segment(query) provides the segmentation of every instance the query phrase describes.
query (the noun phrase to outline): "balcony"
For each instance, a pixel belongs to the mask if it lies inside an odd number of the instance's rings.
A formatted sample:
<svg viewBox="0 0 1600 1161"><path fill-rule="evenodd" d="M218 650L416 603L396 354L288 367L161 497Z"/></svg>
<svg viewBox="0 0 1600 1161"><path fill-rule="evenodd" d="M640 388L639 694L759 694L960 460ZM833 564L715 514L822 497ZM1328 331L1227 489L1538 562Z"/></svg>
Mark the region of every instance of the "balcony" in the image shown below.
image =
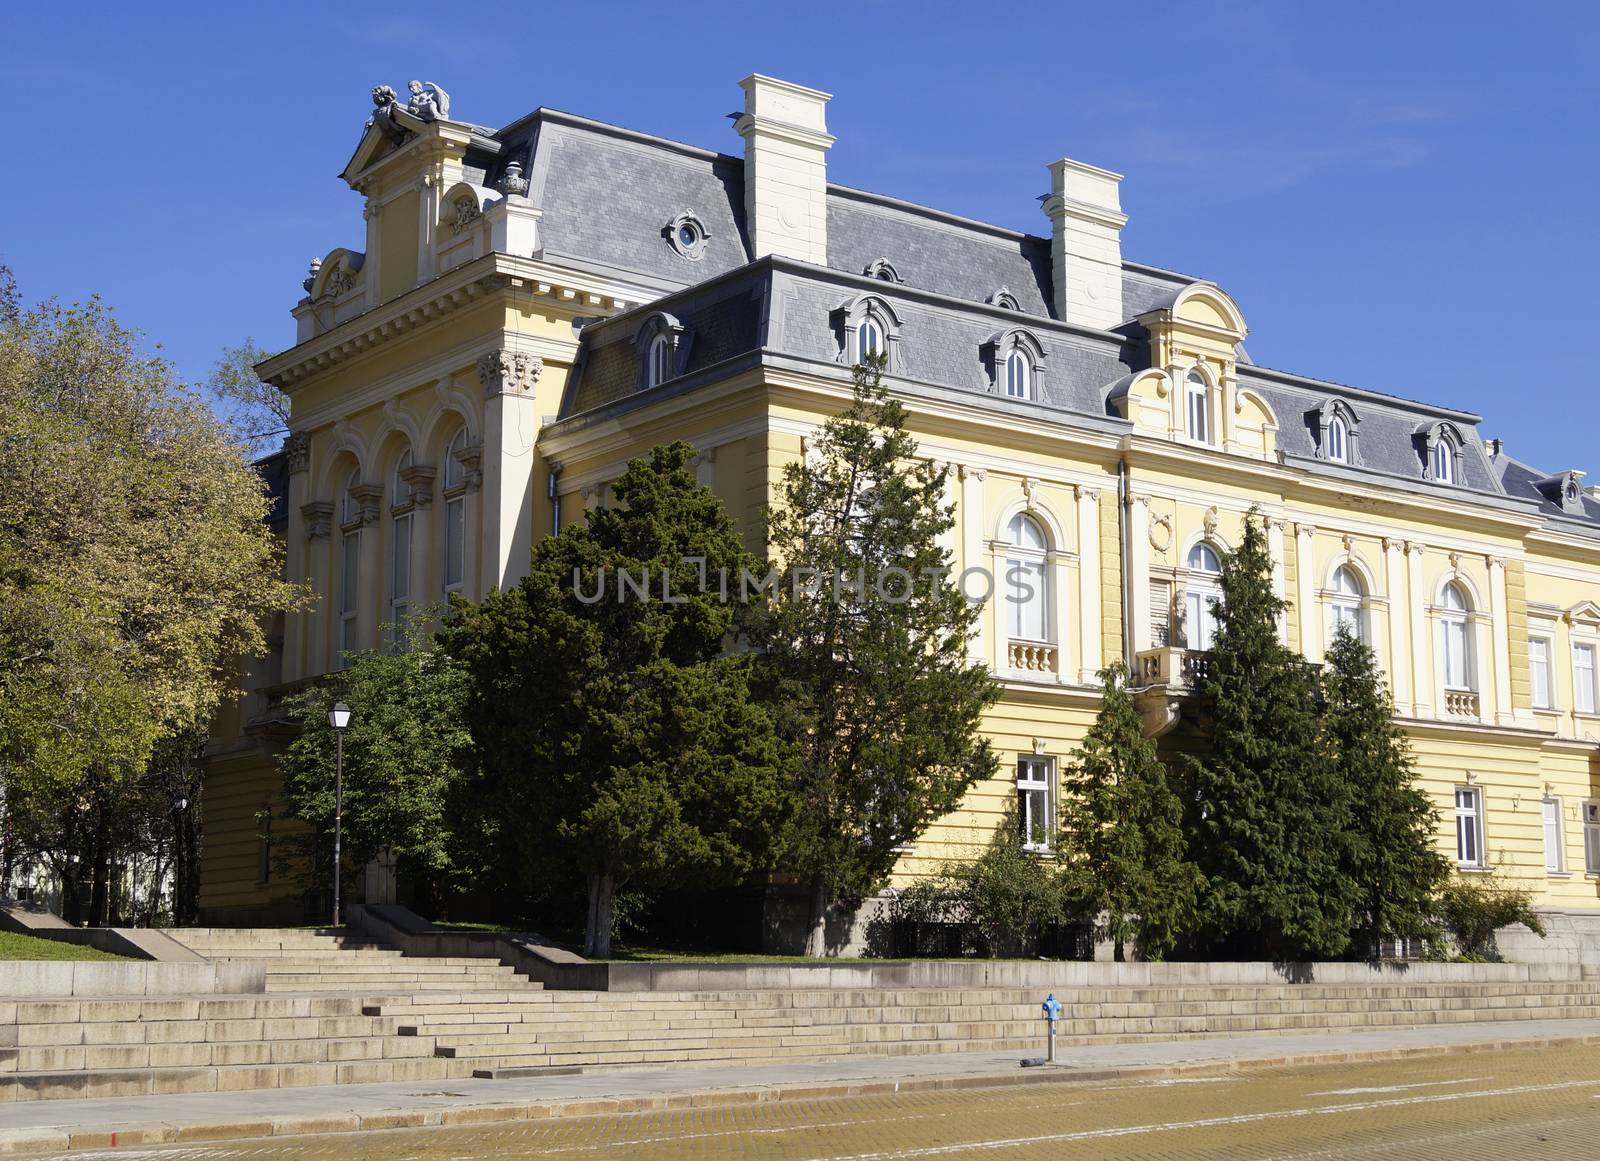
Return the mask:
<svg viewBox="0 0 1600 1161"><path fill-rule="evenodd" d="M1058 650L1056 645L1047 642L1013 639L1008 642L1007 653L1007 665L1010 670L1023 673L1055 675L1058 671Z"/></svg>
<svg viewBox="0 0 1600 1161"><path fill-rule="evenodd" d="M1191 690L1206 676L1209 659L1208 652L1175 647L1164 647L1140 652L1136 655L1134 685L1148 687L1163 686L1173 690Z"/></svg>
<svg viewBox="0 0 1600 1161"><path fill-rule="evenodd" d="M1445 716L1450 719L1456 719L1476 721L1480 719L1480 700L1478 692L1470 690L1447 689L1444 694L1444 702Z"/></svg>

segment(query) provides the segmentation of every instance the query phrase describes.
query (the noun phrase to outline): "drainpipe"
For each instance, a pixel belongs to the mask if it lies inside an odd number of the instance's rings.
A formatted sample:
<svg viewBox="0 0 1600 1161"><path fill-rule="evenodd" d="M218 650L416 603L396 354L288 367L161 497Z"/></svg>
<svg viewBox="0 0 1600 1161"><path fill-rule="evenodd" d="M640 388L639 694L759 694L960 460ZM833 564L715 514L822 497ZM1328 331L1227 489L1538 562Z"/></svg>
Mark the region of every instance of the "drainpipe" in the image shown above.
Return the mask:
<svg viewBox="0 0 1600 1161"><path fill-rule="evenodd" d="M1119 520L1119 544L1121 567L1121 580L1120 589L1124 655L1124 663L1128 670L1130 683L1135 681L1134 669L1135 665L1132 616L1132 590L1131 545L1129 539L1131 494L1128 465L1125 452L1119 455L1118 476Z"/></svg>
<svg viewBox="0 0 1600 1161"><path fill-rule="evenodd" d="M552 515L551 535L558 535L560 530L560 498L557 485L561 468L559 464L553 464L550 468L547 479L547 495L551 505Z"/></svg>

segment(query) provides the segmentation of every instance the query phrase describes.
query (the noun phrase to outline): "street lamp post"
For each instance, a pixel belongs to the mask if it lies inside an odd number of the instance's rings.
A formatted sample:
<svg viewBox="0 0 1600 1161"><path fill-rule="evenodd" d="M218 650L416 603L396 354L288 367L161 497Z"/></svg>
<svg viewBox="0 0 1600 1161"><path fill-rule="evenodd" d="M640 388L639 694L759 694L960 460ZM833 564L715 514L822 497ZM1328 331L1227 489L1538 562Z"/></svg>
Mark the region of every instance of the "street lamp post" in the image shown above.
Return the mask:
<svg viewBox="0 0 1600 1161"><path fill-rule="evenodd" d="M341 924L341 852L342 830L342 744L343 732L349 723L351 716L351 709L342 701L336 703L329 713L328 719L336 737L336 784L335 829L333 852L333 927L338 928Z"/></svg>

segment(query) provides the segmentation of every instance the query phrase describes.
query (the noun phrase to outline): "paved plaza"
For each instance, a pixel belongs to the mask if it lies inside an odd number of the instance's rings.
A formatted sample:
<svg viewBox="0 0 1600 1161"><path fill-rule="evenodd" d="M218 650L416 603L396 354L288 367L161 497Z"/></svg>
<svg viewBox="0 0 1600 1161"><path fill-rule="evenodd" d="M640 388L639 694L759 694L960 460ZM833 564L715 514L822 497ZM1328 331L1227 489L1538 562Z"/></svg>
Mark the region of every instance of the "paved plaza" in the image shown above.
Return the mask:
<svg viewBox="0 0 1600 1161"><path fill-rule="evenodd" d="M1595 1156L1595 1150L1560 1152L1600 1130L1600 1021L1529 1021L1512 1028L1467 1024L1368 1031L1063 1047L1058 1068L1022 1070L1017 1053L974 1053L673 1070L600 1072L499 1081L419 1082L84 1100L21 1101L0 1106L0 1153L26 1156L212 1158L549 1156L875 1158L953 1156L978 1148L1004 1156L1336 1157L1398 1149L1398 1156Z"/></svg>
<svg viewBox="0 0 1600 1161"><path fill-rule="evenodd" d="M675 1109L633 1114L146 1148L78 1151L67 1156L248 1161L252 1159L347 1158L353 1161L473 1161L478 1158L769 1158L779 1161L873 1161L977 1155L1001 1158L1224 1158L1235 1161L1341 1158L1593 1158L1600 1124L1600 1060L1592 1047L1573 1046L1439 1054L1421 1059L1265 1068L1235 1074L901 1093Z"/></svg>

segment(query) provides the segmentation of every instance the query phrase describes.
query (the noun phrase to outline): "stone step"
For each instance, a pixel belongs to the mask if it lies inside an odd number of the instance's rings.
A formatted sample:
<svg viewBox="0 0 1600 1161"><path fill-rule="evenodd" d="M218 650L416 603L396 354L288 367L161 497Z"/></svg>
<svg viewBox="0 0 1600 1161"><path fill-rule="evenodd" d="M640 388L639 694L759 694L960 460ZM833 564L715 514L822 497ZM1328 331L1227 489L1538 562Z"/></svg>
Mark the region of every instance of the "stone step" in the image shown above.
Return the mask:
<svg viewBox="0 0 1600 1161"><path fill-rule="evenodd" d="M18 1047L14 1061L0 1073L43 1073L47 1072L209 1067L230 1067L244 1065L324 1063L431 1057L435 1047L430 1037L362 1036L336 1038L282 1039L219 1043L210 1042L91 1045L71 1047Z"/></svg>

